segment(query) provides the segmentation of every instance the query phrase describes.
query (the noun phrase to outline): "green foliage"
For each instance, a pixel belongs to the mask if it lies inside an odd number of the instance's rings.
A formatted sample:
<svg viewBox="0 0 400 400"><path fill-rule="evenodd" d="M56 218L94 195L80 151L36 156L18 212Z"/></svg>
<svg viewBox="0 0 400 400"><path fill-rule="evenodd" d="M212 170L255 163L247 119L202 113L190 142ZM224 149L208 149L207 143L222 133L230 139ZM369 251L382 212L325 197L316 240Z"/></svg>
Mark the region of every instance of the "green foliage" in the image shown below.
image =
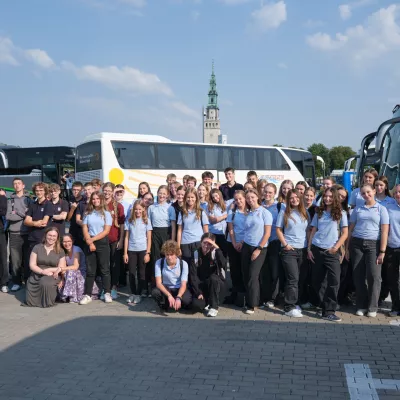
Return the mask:
<svg viewBox="0 0 400 400"><path fill-rule="evenodd" d="M320 143L315 143L310 146L306 149L314 156L319 156L323 158L325 162L325 174L322 167L322 163L318 161L315 161L316 169L316 176L319 177L323 176L327 174L327 170L329 167L329 150L324 144Z"/></svg>
<svg viewBox="0 0 400 400"><path fill-rule="evenodd" d="M338 146L331 148L329 152L330 160L330 164L329 166L331 170L336 169L343 169L344 163L347 159L355 155L356 153L348 146Z"/></svg>

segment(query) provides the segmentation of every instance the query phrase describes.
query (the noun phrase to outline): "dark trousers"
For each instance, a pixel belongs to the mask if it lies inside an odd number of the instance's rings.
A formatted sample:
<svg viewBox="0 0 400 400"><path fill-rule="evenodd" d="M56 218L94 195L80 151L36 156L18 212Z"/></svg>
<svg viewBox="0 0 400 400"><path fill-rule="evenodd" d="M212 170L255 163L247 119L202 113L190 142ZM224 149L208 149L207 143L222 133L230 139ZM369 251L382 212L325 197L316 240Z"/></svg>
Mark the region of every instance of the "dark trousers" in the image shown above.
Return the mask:
<svg viewBox="0 0 400 400"><path fill-rule="evenodd" d="M151 252L150 257L150 261L146 267L146 279L148 283L153 282L154 284L155 265L156 261L161 258L161 248L164 243L169 239L170 235L170 231L167 227L165 228L153 228L152 235Z"/></svg>
<svg viewBox="0 0 400 400"><path fill-rule="evenodd" d="M30 274L29 264L29 260L26 259L28 254L29 246L27 235L21 235L17 233L9 233L9 243L10 255L12 267L12 279L14 284L21 285L23 280L26 281Z"/></svg>
<svg viewBox="0 0 400 400"><path fill-rule="evenodd" d="M350 245L351 258L353 265L353 277L356 289L356 305L357 309L365 309L371 312L376 312L378 308L378 302L380 294L381 284L381 265L377 265L376 261L379 251L379 241L362 239L352 237Z"/></svg>
<svg viewBox="0 0 400 400"><path fill-rule="evenodd" d="M147 290L146 281L146 265L144 261L144 258L146 254L146 250L142 251L128 251L128 257L129 279L130 287L132 295L140 295L143 290ZM138 276L138 286L137 288L136 281L136 276Z"/></svg>
<svg viewBox="0 0 400 400"><path fill-rule="evenodd" d="M204 299L201 300L193 297L192 304L192 308L201 311L208 305L212 308L218 310L219 306L219 298L221 290L224 284L221 278L216 275L217 274L213 274L203 282L201 282L199 286L203 294Z"/></svg>
<svg viewBox="0 0 400 400"><path fill-rule="evenodd" d="M349 301L349 295L353 290L353 285L352 270L350 262L345 258L344 258L341 264L341 268L340 283L338 295L338 304L344 304Z"/></svg>
<svg viewBox="0 0 400 400"><path fill-rule="evenodd" d="M100 275L102 279L102 283L103 289L105 293L110 293L111 288L110 265L109 266L110 258L110 249L109 242L107 237L102 239L95 242L96 250L92 252L90 251L88 245L86 248L86 258L87 270L86 274L85 283L84 294L91 296L96 275L96 271L99 270Z"/></svg>
<svg viewBox="0 0 400 400"><path fill-rule="evenodd" d="M228 242L227 245L230 273L232 284L232 292L235 296L238 293L244 293L245 289L243 279L241 265L241 253L236 251L232 244L233 243Z"/></svg>
<svg viewBox="0 0 400 400"><path fill-rule="evenodd" d="M195 243L185 244L181 244L182 259L187 262L189 267L194 256L194 252L200 248L201 244L201 242L193 242Z"/></svg>
<svg viewBox="0 0 400 400"><path fill-rule="evenodd" d="M8 263L7 250L7 246L6 235L3 229L1 229L0 232L0 286L2 286L7 285L9 277Z"/></svg>
<svg viewBox="0 0 400 400"><path fill-rule="evenodd" d="M264 263L266 257L267 249L265 248L262 249L258 257L252 262L251 258L253 251L258 248L244 243L242 249L242 256L241 260L242 264L242 273L245 287L246 291L246 303L249 308L253 308L259 305L260 297L260 287L259 278L261 269Z"/></svg>
<svg viewBox="0 0 400 400"><path fill-rule="evenodd" d="M289 251L281 250L281 259L284 271L285 271L285 301L284 310L287 312L295 308L296 304L303 296L304 284L307 280L309 265L307 258L307 248L302 249L296 249Z"/></svg>
<svg viewBox="0 0 400 400"><path fill-rule="evenodd" d="M279 272L281 268L280 252L281 248L281 244L279 240L275 240L270 242L268 246L265 261L262 267L261 274L261 300L263 303L271 301L274 302L279 292Z"/></svg>
<svg viewBox="0 0 400 400"><path fill-rule="evenodd" d="M123 251L121 251L121 261L120 268L119 285L120 287L128 285L127 284L127 272L129 271L129 267L127 263L126 265L123 258Z"/></svg>
<svg viewBox="0 0 400 400"><path fill-rule="evenodd" d="M388 297L390 289L389 287L390 281L389 283L388 268L388 259L385 255L384 261L381 267L381 278L382 280L379 301L383 301Z"/></svg>
<svg viewBox="0 0 400 400"><path fill-rule="evenodd" d="M152 296L160 308L160 309L164 310L168 310L169 308L169 302L167 296L163 293L157 288L153 288L152 292ZM183 295L182 297L182 301L181 302L182 308L190 308L192 301L192 296L190 291L186 290ZM176 297L179 291L179 289L170 288L166 287L166 289L170 292L173 297Z"/></svg>
<svg viewBox="0 0 400 400"><path fill-rule="evenodd" d="M399 272L400 268L400 248L393 248L387 247L385 258L387 261L387 274L389 286L390 293L392 302L392 311L396 311L400 312L400 276Z"/></svg>
<svg viewBox="0 0 400 400"><path fill-rule="evenodd" d="M225 258L227 257L228 252L227 247L228 243L226 240L226 239L225 235L215 235L216 237L216 243L220 248Z"/></svg>
<svg viewBox="0 0 400 400"><path fill-rule="evenodd" d="M110 249L109 260L111 279L111 285L113 286L117 286L119 282L120 271L121 261L122 261L121 257L122 249L117 249L118 240L117 242L110 243L109 246Z"/></svg>
<svg viewBox="0 0 400 400"><path fill-rule="evenodd" d="M341 271L340 264L339 253L331 254L326 250L312 245L312 251L314 258L315 264L312 265L312 284L314 291L317 295L318 299L318 304L321 304L324 315L334 314L336 310Z"/></svg>

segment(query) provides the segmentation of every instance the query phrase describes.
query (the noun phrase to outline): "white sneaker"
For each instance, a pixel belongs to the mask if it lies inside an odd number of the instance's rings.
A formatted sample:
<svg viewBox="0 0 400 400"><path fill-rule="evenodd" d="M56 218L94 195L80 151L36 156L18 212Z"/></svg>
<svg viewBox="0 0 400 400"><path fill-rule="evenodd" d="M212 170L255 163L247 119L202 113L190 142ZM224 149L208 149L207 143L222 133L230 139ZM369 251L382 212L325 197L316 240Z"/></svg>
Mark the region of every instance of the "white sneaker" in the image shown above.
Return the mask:
<svg viewBox="0 0 400 400"><path fill-rule="evenodd" d="M210 308L207 314L207 317L216 317L218 314L218 310L211 308Z"/></svg>
<svg viewBox="0 0 400 400"><path fill-rule="evenodd" d="M132 296L129 296L128 300L127 298L127 303L133 303L136 296L135 295L130 295Z"/></svg>
<svg viewBox="0 0 400 400"><path fill-rule="evenodd" d="M367 315L367 317L375 318L377 316L377 312L368 312Z"/></svg>
<svg viewBox="0 0 400 400"><path fill-rule="evenodd" d="M356 311L356 315L359 316L364 316L367 311L366 309L360 309Z"/></svg>
<svg viewBox="0 0 400 400"><path fill-rule="evenodd" d="M81 305L85 305L91 302L92 302L92 300L91 296L86 295L85 294L81 300L80 300L79 304Z"/></svg>
<svg viewBox="0 0 400 400"><path fill-rule="evenodd" d="M12 292L15 292L21 289L21 286L17 284L14 284L11 289Z"/></svg>
<svg viewBox="0 0 400 400"><path fill-rule="evenodd" d="M9 291L9 289L7 285L3 285L1 288L1 292L4 293L8 293Z"/></svg>
<svg viewBox="0 0 400 400"><path fill-rule="evenodd" d="M301 309L307 310L308 309L312 308L313 306L313 304L309 302L306 303L301 305Z"/></svg>
<svg viewBox="0 0 400 400"><path fill-rule="evenodd" d="M134 296L133 303L134 304L138 304L142 302L142 297L140 296Z"/></svg>
<svg viewBox="0 0 400 400"><path fill-rule="evenodd" d="M249 315L253 315L255 312L253 308L247 308L245 312L245 313Z"/></svg>
<svg viewBox="0 0 400 400"><path fill-rule="evenodd" d="M291 317L298 318L302 318L303 316L301 312L301 311L296 308L294 309L293 309L287 312L285 312L285 315Z"/></svg>
<svg viewBox="0 0 400 400"><path fill-rule="evenodd" d="M205 311L209 311L210 310L210 306L208 304L204 309Z"/></svg>
<svg viewBox="0 0 400 400"><path fill-rule="evenodd" d="M110 293L105 293L104 296L104 302L107 303L112 303L113 301L113 300Z"/></svg>
<svg viewBox="0 0 400 400"><path fill-rule="evenodd" d="M267 301L269 302L265 303L266 308L272 309L275 308L274 302L272 301Z"/></svg>

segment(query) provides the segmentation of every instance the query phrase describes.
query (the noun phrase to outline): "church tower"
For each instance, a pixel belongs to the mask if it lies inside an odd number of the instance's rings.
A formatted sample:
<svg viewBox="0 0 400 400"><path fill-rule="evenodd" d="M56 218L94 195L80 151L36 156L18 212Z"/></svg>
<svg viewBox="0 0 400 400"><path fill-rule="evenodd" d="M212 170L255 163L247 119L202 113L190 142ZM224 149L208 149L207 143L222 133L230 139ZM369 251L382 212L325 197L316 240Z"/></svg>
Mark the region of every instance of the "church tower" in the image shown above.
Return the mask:
<svg viewBox="0 0 400 400"><path fill-rule="evenodd" d="M212 72L210 81L210 85L208 95L208 104L203 114L204 119L203 124L203 143L218 143L220 135L220 124L218 102L218 94L216 86L216 80L214 70L214 61L212 64Z"/></svg>

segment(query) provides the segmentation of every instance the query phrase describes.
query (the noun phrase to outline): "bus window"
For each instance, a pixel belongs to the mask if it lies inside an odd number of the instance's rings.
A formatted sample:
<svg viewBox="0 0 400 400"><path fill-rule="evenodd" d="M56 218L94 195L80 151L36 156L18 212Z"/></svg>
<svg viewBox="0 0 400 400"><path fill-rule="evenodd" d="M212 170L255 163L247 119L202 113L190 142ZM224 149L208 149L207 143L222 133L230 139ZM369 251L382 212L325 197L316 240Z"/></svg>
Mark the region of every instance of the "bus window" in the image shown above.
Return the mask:
<svg viewBox="0 0 400 400"><path fill-rule="evenodd" d="M76 155L76 172L84 172L89 171L98 170L102 168L101 155L101 145L100 141L85 143L81 145L77 148Z"/></svg>
<svg viewBox="0 0 400 400"><path fill-rule="evenodd" d="M230 148L224 147L219 147L218 150L219 150L218 161L218 170L223 171L226 169L224 168L232 167L233 163L232 162L232 153Z"/></svg>
<svg viewBox="0 0 400 400"><path fill-rule="evenodd" d="M113 147L117 160L119 164L120 168L129 169L156 169L155 152L155 144L149 144L132 142L128 142L112 141L111 143Z"/></svg>
<svg viewBox="0 0 400 400"><path fill-rule="evenodd" d="M197 162L196 169L201 170L218 170L218 157L219 149L216 147L200 146L196 148L196 156Z"/></svg>
<svg viewBox="0 0 400 400"><path fill-rule="evenodd" d="M286 161L280 152L276 149L256 149L257 166L256 170L290 170L290 168Z"/></svg>
<svg viewBox="0 0 400 400"><path fill-rule="evenodd" d="M400 145L400 124L396 124L388 130L385 137L383 144L383 160L382 171L381 173L387 177L389 182L389 189L393 190L396 185L399 184L399 175Z"/></svg>
<svg viewBox="0 0 400 400"><path fill-rule="evenodd" d="M238 166L238 169L243 170L256 170L257 168L255 153L255 150L250 148L232 148L233 157L233 161L234 165Z"/></svg>
<svg viewBox="0 0 400 400"><path fill-rule="evenodd" d="M195 166L195 148L192 146L168 144L157 144L158 164L158 168L163 169L182 169L180 170L188 169L192 170L196 169Z"/></svg>

